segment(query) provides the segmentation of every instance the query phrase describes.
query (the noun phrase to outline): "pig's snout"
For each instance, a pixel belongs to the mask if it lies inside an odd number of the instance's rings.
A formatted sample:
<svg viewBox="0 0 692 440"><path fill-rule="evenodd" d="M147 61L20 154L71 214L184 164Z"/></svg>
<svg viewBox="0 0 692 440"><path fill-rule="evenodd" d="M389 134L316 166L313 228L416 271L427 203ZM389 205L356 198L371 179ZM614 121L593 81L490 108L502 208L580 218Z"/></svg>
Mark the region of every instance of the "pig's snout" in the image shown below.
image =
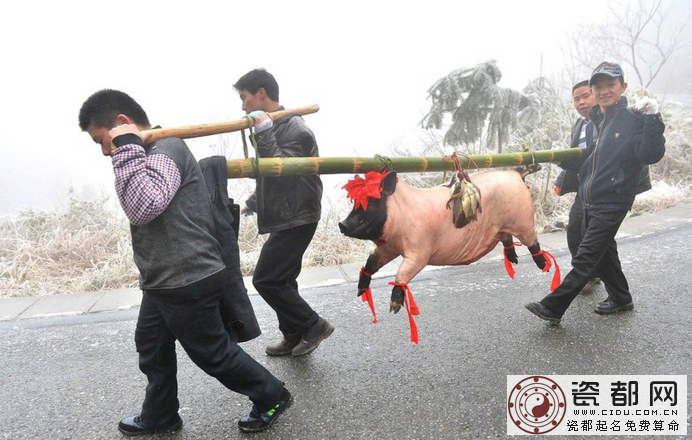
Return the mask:
<svg viewBox="0 0 692 440"><path fill-rule="evenodd" d="M376 211L374 209L371 213L370 211L367 216L360 212L356 213L352 212L345 219L339 223L339 228L342 234L348 237L366 240L376 240L381 236L384 223L386 219L384 215L376 215Z"/></svg>
<svg viewBox="0 0 692 440"><path fill-rule="evenodd" d="M356 232L358 228L359 222L351 216L349 216L338 224L341 233L348 237L355 238L360 238Z"/></svg>
<svg viewBox="0 0 692 440"><path fill-rule="evenodd" d="M354 222L352 219L348 218L344 219L346 220L341 221L338 225L341 233L347 236L352 237L353 237L354 230L357 228L357 222Z"/></svg>

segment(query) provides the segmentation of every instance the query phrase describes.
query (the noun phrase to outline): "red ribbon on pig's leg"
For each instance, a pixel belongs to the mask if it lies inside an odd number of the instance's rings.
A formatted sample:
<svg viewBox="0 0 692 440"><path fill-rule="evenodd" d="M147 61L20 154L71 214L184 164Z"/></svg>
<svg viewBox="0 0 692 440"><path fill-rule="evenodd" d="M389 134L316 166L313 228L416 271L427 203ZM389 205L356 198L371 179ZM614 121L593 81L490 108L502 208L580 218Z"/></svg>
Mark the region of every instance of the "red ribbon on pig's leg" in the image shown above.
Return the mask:
<svg viewBox="0 0 692 440"><path fill-rule="evenodd" d="M506 254L506 250L514 248L516 246L520 246L523 244L520 242L515 242L511 244L513 245L507 246L503 246L503 250L504 264L509 277L514 280L515 274L515 270L513 266L511 260L510 262Z"/></svg>
<svg viewBox="0 0 692 440"><path fill-rule="evenodd" d="M543 255L545 259L546 263L542 271L547 273L554 263L555 266L555 270L550 290L553 291L561 284L561 278L560 269L556 259L553 255L548 252L544 250L543 250L531 255L534 257L539 255ZM550 263L552 259L553 263Z"/></svg>
<svg viewBox="0 0 692 440"><path fill-rule="evenodd" d="M504 252L503 251L504 258L504 262L505 268L508 274L511 279L514 279L515 274L515 270L512 265L512 264L509 260ZM514 247L512 246L508 247L505 247L505 249Z"/></svg>
<svg viewBox="0 0 692 440"><path fill-rule="evenodd" d="M377 323L377 321L373 298L371 288L368 286L365 291L361 296L361 300L368 303L370 309L373 316L373 323ZM361 268L360 273L370 277L372 276L366 272L365 272L364 268Z"/></svg>
<svg viewBox="0 0 692 440"><path fill-rule="evenodd" d="M398 286L402 288L404 292L404 301L406 308L409 320L410 327L411 341L417 344L419 343L418 332L417 326L414 318L412 317L415 315L419 315L419 309L407 284L393 281L388 284Z"/></svg>
<svg viewBox="0 0 692 440"><path fill-rule="evenodd" d="M370 308L371 312L373 316L373 323L377 323L378 321L376 317L376 313L375 311L371 288L369 286L364 293L361 296L362 301L367 302Z"/></svg>

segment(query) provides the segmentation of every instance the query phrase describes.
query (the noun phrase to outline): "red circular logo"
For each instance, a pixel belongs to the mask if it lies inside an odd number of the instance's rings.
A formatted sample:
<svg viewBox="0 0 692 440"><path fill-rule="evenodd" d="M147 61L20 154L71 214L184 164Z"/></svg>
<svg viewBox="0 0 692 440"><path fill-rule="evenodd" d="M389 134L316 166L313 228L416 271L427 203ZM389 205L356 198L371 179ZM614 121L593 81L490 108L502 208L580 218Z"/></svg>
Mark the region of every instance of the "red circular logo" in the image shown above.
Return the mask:
<svg viewBox="0 0 692 440"><path fill-rule="evenodd" d="M562 421L566 413L566 400L564 392L558 384L549 378L538 376L530 376L517 383L511 390L508 401L508 410L509 416L514 424L523 431L532 434L544 434L556 428Z"/></svg>

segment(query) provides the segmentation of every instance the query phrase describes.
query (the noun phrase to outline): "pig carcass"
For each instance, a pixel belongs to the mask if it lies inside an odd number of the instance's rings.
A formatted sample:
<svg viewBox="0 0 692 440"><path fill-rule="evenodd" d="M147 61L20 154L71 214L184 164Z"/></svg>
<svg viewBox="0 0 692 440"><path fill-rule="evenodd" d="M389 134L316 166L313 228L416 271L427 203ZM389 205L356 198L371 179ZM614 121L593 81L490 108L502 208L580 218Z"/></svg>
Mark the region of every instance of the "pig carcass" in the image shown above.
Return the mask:
<svg viewBox="0 0 692 440"><path fill-rule="evenodd" d="M346 219L339 223L340 231L348 237L375 241L376 248L360 272L357 295L369 294L370 277L386 264L401 255L403 260L397 271L390 303L390 311L398 312L408 297L412 304L405 304L416 308L407 285L427 265L466 265L471 264L490 252L501 242L504 247L505 267L512 278L514 273L512 265L518 263L513 236L528 248L538 268L546 272L553 265L548 257L555 261L557 280L553 279L553 289L559 284L558 268L553 256L540 249L535 229L533 205L530 193L520 173L514 170L492 170L470 174L470 181L480 190L481 200L476 219L458 229L454 224L452 209L447 208L452 192L451 187L417 188L398 180L396 172L367 172L364 179L357 176L344 186L349 192L348 197L354 200L354 207Z"/></svg>

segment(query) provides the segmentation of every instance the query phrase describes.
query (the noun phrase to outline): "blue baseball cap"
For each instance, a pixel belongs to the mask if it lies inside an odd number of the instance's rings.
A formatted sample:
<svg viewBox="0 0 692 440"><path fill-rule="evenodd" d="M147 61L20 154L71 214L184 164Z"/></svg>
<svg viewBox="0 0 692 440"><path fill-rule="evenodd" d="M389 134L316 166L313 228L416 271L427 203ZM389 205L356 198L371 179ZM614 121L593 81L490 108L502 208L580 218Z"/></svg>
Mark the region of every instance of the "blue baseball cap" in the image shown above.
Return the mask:
<svg viewBox="0 0 692 440"><path fill-rule="evenodd" d="M611 63L605 63L598 66L592 73L591 77L589 81L589 85L592 86L596 77L600 75L605 75L613 78L621 77L624 82L624 76L622 68L619 64Z"/></svg>

